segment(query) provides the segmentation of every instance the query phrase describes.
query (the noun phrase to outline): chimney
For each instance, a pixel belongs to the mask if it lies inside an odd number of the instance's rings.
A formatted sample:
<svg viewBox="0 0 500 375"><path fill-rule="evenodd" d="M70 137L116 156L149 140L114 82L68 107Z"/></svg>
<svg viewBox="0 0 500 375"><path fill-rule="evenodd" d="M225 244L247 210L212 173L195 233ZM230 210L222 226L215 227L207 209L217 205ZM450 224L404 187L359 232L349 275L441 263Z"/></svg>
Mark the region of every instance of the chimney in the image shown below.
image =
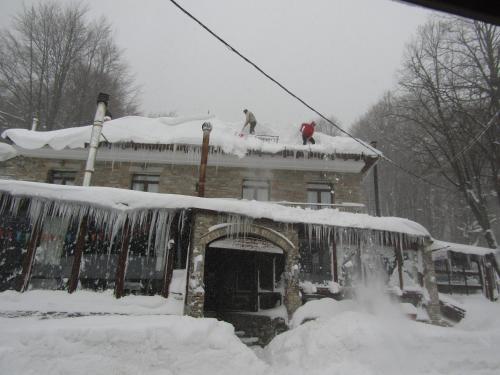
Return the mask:
<svg viewBox="0 0 500 375"><path fill-rule="evenodd" d="M84 177L82 186L90 186L91 179L94 169L95 160L100 139L105 115L107 110L107 106L109 99L109 95L104 93L99 93L97 100L97 108L92 129L91 137L89 145L89 149L87 161L85 169Z"/></svg>

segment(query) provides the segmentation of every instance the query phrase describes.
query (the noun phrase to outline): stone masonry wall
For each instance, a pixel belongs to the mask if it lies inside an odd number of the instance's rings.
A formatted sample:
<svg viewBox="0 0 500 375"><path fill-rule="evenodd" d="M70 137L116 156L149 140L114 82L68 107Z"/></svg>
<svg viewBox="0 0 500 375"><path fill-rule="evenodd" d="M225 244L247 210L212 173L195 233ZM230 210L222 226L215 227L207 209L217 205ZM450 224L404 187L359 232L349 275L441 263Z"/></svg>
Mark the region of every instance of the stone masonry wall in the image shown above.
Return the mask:
<svg viewBox="0 0 500 375"><path fill-rule="evenodd" d="M334 187L335 193L335 203L350 202L361 202L361 174L327 173L311 171L276 170L253 170L245 168L225 168L207 167L206 197L221 198L242 198L242 179L261 179L270 181L270 200L278 201L307 202L306 188L308 183L315 182L331 183ZM159 192L189 195L197 195L196 189L199 173L198 166L152 165L148 166L143 163L119 162L97 162L91 184L95 186L103 186L130 189L132 176L139 173L160 175ZM76 185L81 184L85 162L81 161L29 158L20 156L5 162L0 162L0 177L39 182L47 182L50 170L67 171L77 171Z"/></svg>
<svg viewBox="0 0 500 375"><path fill-rule="evenodd" d="M426 245L422 250L422 257L424 269L424 285L428 292L430 301L427 306L427 311L432 323L439 324L442 318L441 316L438 291L437 288L435 271L434 267L434 263L432 259L432 253Z"/></svg>
<svg viewBox="0 0 500 375"><path fill-rule="evenodd" d="M225 220L216 213L201 211L197 211L195 215L191 241L191 245L189 257L189 266L185 314L196 317L203 317L204 291L204 271L205 249L207 244L216 239L221 237L225 233L223 227L219 232L215 230L209 233L209 228ZM284 250L285 258L285 269L284 273L285 285L285 290L284 303L290 317L301 304L301 300L299 292L299 269L298 234L295 226L277 223L270 220L255 220L252 224L251 233L255 234L261 237L269 240ZM286 240L272 232L275 231L286 237Z"/></svg>

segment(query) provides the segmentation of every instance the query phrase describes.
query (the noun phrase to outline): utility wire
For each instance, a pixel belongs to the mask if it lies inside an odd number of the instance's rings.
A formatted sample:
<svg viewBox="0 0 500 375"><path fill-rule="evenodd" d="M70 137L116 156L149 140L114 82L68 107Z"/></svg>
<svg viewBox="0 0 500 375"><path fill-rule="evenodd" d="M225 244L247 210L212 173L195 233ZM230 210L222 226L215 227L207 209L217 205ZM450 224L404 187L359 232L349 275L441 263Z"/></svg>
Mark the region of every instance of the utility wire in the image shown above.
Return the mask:
<svg viewBox="0 0 500 375"><path fill-rule="evenodd" d="M252 66L267 78L273 82L287 93L330 124L346 135L351 138L364 147L381 156L381 158L410 175L429 184L439 188L451 191L451 190L443 186L439 185L420 176L400 165L386 156L382 154L376 149L368 145L355 137L328 118L309 104L304 100L295 94L267 73L261 68L237 50L213 31L188 11L185 9L174 0L169 1L185 14L197 23L204 29L228 48L228 49L236 54L245 61Z"/></svg>
<svg viewBox="0 0 500 375"><path fill-rule="evenodd" d="M450 165L461 156L470 150L475 143L495 124L494 119L500 114L500 110L498 110L491 118L488 122L485 127L477 136L472 139L470 143L466 146L451 159L444 165ZM434 175L443 171L444 167L445 166L441 167L439 171L437 172L432 173L424 177L428 177Z"/></svg>

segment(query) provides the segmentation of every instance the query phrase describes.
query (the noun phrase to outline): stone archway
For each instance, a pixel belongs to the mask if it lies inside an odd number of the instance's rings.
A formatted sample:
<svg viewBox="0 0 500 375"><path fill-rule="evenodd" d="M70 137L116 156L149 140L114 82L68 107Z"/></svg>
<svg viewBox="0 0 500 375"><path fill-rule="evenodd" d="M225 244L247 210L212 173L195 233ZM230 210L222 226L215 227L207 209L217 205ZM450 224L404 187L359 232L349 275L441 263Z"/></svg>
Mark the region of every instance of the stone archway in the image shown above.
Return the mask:
<svg viewBox="0 0 500 375"><path fill-rule="evenodd" d="M298 274L299 270L298 261L299 255L296 237L291 240L281 233L273 229L260 225L252 224L245 226L244 232L238 231L234 224L228 224L226 225L218 225L212 228L198 237L192 245L191 260L191 266L189 272L186 301L186 314L197 317L203 316L205 295L204 284L204 265L207 247L213 242L225 238L242 236L251 236L259 238L269 242L279 248L283 250L285 260L284 269L284 304L287 310L289 317L301 305L301 301L299 293L299 285Z"/></svg>

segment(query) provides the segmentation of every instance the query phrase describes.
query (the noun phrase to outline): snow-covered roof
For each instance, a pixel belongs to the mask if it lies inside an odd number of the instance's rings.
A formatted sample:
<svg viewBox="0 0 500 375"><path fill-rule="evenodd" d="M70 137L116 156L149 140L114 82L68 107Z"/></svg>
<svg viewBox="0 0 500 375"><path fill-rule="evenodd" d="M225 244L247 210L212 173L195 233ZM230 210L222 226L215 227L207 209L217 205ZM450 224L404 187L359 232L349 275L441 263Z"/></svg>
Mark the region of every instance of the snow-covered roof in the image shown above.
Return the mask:
<svg viewBox="0 0 500 375"><path fill-rule="evenodd" d="M494 249L462 244L448 242L436 240L433 239L433 242L430 248L434 260L443 259L447 258L447 252L450 251L464 254L484 256L490 254L495 254L496 250Z"/></svg>
<svg viewBox="0 0 500 375"><path fill-rule="evenodd" d="M112 143L121 143L130 142L148 144L179 144L200 145L202 141L202 133L201 126L203 122L209 121L213 127L210 137L210 144L221 148L225 153L243 156L250 150L272 153L280 152L284 150L304 150L331 154L364 155L376 157L380 154L363 142L359 143L348 137L333 137L319 132L315 132L316 145L303 146L298 126L281 127L258 123L256 130L257 135L278 136L278 142L268 142L250 135L240 136L242 122L233 123L220 120L214 116L170 117L151 118L135 116L129 116L105 122L102 133L102 139ZM33 131L25 129L8 129L2 133L2 138L8 138L16 145L22 148L32 150L48 146L56 150L67 148L82 148L90 139L92 126L88 125L51 131Z"/></svg>
<svg viewBox="0 0 500 375"><path fill-rule="evenodd" d="M17 156L17 152L14 147L5 143L1 143L0 141L0 161L5 161Z"/></svg>
<svg viewBox="0 0 500 375"><path fill-rule="evenodd" d="M171 194L149 193L122 189L103 187L91 187L69 186L21 181L5 180L0 180L0 190L15 196L25 196L60 201L87 204L93 206L107 208L124 211L159 208L174 209L193 208L246 216L252 218L265 218L284 223L302 223L382 231L406 234L412 236L430 236L428 231L422 225L407 219L392 217L375 217L365 214L359 214L343 212L333 209L327 209L315 210L284 206L273 203L233 199L213 198L203 198Z"/></svg>

